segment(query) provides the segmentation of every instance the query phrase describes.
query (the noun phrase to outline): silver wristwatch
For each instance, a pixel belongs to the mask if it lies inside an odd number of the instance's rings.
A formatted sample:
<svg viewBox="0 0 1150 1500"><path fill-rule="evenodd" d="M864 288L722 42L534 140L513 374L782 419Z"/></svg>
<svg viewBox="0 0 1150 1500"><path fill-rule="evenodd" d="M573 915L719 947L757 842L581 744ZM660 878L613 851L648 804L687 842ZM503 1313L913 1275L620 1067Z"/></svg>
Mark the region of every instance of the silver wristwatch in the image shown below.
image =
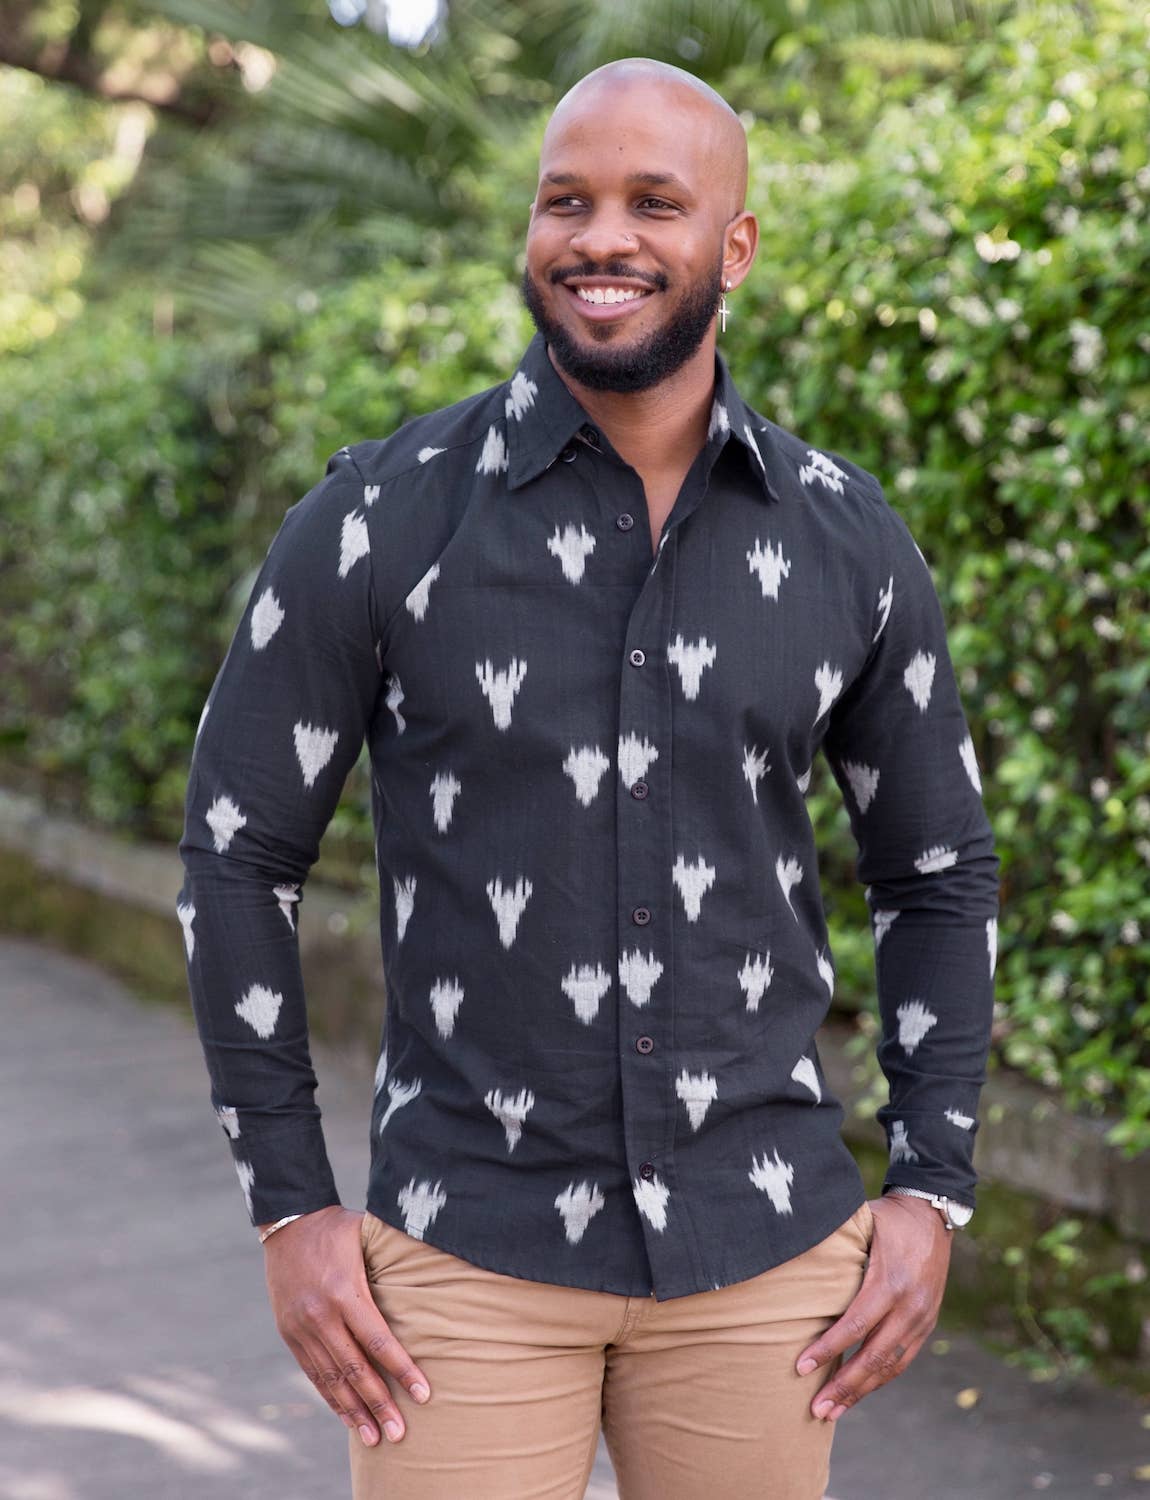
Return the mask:
<svg viewBox="0 0 1150 1500"><path fill-rule="evenodd" d="M939 1211L948 1230L966 1227L972 1218L974 1210L970 1207L948 1198L922 1190L898 1186L885 1189L888 1194L920 1197L932 1203Z"/></svg>

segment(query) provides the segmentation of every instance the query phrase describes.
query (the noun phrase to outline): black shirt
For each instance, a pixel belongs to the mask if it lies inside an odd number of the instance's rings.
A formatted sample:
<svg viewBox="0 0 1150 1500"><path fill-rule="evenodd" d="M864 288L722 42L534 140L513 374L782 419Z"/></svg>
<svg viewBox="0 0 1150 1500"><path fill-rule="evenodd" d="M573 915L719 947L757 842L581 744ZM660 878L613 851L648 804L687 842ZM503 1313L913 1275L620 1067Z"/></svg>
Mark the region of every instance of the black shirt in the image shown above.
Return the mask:
<svg viewBox="0 0 1150 1500"><path fill-rule="evenodd" d="M253 1224L338 1203L315 1101L295 922L305 879L364 738L369 746L387 1001L371 1123L370 1211L409 1234L491 1270L546 1282L665 1299L737 1283L801 1253L835 1230L867 1196L815 1043L835 984L805 791L820 746L844 794L875 931L891 1184L922 1188L974 1205L972 1152L992 1019L999 867L931 573L907 528L869 471L768 421L744 404L720 355L709 437L685 479L654 553L643 485L568 391L536 335L510 381L333 455L320 482L286 512L199 721L187 790L180 903L193 1005L212 1089Z"/></svg>

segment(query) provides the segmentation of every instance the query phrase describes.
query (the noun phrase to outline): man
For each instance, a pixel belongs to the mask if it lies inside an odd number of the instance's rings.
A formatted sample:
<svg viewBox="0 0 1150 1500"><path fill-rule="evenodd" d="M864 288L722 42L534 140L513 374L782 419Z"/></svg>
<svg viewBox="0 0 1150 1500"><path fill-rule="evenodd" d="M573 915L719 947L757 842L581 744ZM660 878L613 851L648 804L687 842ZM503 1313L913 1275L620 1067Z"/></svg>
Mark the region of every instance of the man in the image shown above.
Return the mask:
<svg viewBox="0 0 1150 1500"><path fill-rule="evenodd" d="M778 427L745 405L716 349L716 313L752 269L758 224L745 207L746 141L737 117L713 91L679 70L636 58L596 70L562 99L545 132L522 291L540 332L503 385L332 455L324 479L285 515L204 711L189 777L181 906L199 1034L252 1221L266 1233L267 1283L281 1336L347 1427L355 1497L581 1497L602 1423L624 1500L695 1500L719 1483L724 1500L813 1500L824 1493L836 1417L909 1366L937 1321L955 1228L974 1207L972 1151L991 1022L999 868L935 591L922 555L872 474ZM294 920L303 882L365 736L370 748L387 1006L372 1114L367 1214L340 1206L315 1108ZM815 1045L835 981L804 794L820 746L844 792L874 919L890 1161L883 1196L869 1204Z"/></svg>

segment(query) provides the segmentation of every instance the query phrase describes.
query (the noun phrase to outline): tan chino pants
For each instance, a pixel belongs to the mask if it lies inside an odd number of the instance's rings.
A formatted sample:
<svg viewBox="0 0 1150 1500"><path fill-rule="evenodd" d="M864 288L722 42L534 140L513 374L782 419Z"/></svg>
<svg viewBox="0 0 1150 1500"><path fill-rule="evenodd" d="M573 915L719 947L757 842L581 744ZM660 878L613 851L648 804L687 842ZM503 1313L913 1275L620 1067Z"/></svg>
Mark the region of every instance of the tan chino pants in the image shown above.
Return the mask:
<svg viewBox="0 0 1150 1500"><path fill-rule="evenodd" d="M844 1358L801 1378L794 1369L800 1352L843 1313L861 1285L875 1223L866 1203L835 1232L797 1257L736 1285L661 1302L528 1280L489 1271L407 1235L368 1212L363 1225L364 1260L373 1297L391 1329L430 1379L433 1399L421 1407L395 1379L387 1381L408 1427L402 1441L367 1447L355 1432L348 1433L353 1500L583 1500L602 1428L623 1500L821 1500L827 1483L834 1426L810 1415L813 1398Z"/></svg>

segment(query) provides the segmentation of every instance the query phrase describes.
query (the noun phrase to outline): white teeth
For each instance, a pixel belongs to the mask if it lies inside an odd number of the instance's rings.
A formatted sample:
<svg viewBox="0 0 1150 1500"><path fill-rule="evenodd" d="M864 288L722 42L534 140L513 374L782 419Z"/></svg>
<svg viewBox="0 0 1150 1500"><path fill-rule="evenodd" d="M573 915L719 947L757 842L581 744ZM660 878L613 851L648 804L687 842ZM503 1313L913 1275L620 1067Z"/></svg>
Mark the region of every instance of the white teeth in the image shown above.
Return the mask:
<svg viewBox="0 0 1150 1500"><path fill-rule="evenodd" d="M581 300L594 304L611 304L630 301L645 295L645 292L611 287L605 288L597 287L593 288L577 287L576 291Z"/></svg>

